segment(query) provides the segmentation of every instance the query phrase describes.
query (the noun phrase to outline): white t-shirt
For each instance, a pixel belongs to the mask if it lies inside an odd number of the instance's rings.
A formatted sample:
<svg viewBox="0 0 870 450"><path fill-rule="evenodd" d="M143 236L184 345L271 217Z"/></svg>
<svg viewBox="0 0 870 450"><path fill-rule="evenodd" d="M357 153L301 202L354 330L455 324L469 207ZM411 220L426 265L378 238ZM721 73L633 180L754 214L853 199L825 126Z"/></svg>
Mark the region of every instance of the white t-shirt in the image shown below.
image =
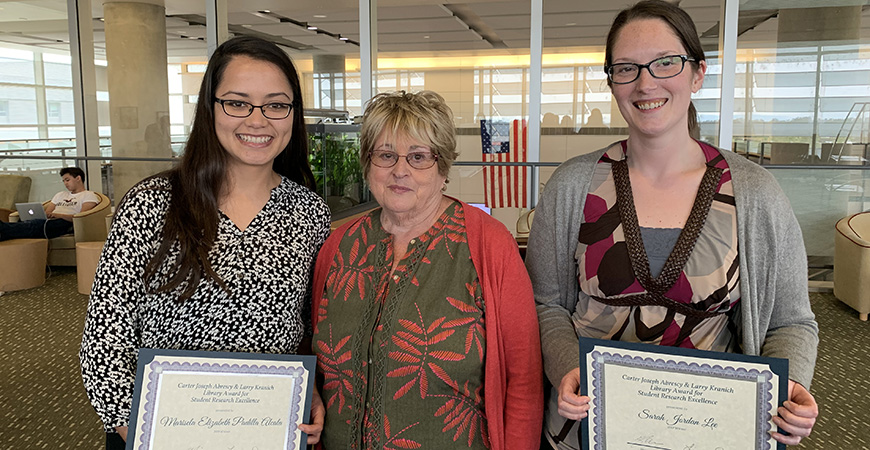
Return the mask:
<svg viewBox="0 0 870 450"><path fill-rule="evenodd" d="M55 206L53 213L58 214L73 215L81 212L83 204L88 202L99 203L100 201L99 197L93 192L87 190L73 194L68 191L61 191L54 196L51 201Z"/></svg>

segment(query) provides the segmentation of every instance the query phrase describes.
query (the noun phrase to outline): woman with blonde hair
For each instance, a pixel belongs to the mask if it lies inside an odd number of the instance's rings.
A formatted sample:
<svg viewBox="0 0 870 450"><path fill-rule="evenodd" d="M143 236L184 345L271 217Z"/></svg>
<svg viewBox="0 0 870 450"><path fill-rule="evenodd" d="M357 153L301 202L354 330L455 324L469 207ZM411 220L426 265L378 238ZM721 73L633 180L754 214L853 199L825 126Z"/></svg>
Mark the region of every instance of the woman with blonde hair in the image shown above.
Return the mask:
<svg viewBox="0 0 870 450"><path fill-rule="evenodd" d="M543 400L539 337L531 287L514 239L501 223L468 204L443 195L450 167L457 156L452 113L440 95L425 91L417 93L396 92L376 95L367 106L361 131L361 158L370 189L381 207L333 232L318 256L313 291L314 351L318 357L319 383L328 412L322 442L327 449L409 448L533 449L539 446Z"/></svg>

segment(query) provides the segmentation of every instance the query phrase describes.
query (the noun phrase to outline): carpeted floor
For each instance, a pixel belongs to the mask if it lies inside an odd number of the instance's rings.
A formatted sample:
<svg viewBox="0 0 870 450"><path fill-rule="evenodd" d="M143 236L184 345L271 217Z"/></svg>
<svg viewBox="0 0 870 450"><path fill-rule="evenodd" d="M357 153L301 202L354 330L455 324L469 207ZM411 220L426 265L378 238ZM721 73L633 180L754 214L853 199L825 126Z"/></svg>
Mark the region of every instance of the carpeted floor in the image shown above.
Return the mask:
<svg viewBox="0 0 870 450"><path fill-rule="evenodd" d="M87 400L79 375L78 351L87 298L76 291L76 277L74 268L61 268L56 270L43 287L0 296L0 420L0 450L58 449L102 449L104 438L100 423ZM865 371L870 365L870 353L866 348L870 341L870 323L859 321L855 312L835 299L832 294L811 293L811 300L820 328L819 360L812 390L821 408L821 415L812 435L798 448L823 450L870 449L870 439L865 430L870 418L870 379Z"/></svg>
<svg viewBox="0 0 870 450"><path fill-rule="evenodd" d="M57 449L104 449L105 436L100 423L86 396L79 372L79 350L88 297L78 293L75 268L56 268L43 287L23 291L11 292L0 296L0 394L0 450Z"/></svg>

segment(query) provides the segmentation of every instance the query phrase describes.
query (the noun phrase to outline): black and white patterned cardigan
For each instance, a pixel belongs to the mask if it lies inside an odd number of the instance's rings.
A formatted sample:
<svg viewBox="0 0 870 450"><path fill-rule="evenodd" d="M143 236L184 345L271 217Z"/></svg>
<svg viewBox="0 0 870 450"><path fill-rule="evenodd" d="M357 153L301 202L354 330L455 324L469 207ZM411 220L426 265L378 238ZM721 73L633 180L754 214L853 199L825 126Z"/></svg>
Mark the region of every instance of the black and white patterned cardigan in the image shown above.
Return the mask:
<svg viewBox="0 0 870 450"><path fill-rule="evenodd" d="M139 183L128 192L116 215L99 263L88 308L80 356L83 381L89 398L108 431L118 426L126 426L130 412L138 348L148 348L293 354L310 326L310 283L315 257L329 232L330 214L324 202L309 190L285 178L272 192L269 201L243 232L229 218L221 213L217 241L209 254L211 265L228 287L228 292L211 280L201 281L193 297L181 304L176 301L181 291L158 293L146 288L143 278L145 266L160 245L166 210L170 201L169 184L167 178L152 178ZM159 269L159 278L169 276L170 263L178 253L177 243Z"/></svg>

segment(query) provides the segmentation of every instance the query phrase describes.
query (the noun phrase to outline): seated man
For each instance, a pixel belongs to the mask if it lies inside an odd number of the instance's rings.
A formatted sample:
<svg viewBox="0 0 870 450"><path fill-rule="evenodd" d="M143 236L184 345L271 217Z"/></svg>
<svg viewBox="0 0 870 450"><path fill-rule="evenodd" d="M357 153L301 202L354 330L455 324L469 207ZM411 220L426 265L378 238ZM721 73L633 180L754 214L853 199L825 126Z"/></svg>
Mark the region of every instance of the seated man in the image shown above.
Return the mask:
<svg viewBox="0 0 870 450"><path fill-rule="evenodd" d="M62 191L56 194L48 204L44 206L48 220L39 219L22 222L6 223L0 221L0 241L24 238L52 238L73 232L73 215L92 209L101 201L98 196L92 192L84 189L85 174L79 167L68 167L60 170L60 174L67 191Z"/></svg>

